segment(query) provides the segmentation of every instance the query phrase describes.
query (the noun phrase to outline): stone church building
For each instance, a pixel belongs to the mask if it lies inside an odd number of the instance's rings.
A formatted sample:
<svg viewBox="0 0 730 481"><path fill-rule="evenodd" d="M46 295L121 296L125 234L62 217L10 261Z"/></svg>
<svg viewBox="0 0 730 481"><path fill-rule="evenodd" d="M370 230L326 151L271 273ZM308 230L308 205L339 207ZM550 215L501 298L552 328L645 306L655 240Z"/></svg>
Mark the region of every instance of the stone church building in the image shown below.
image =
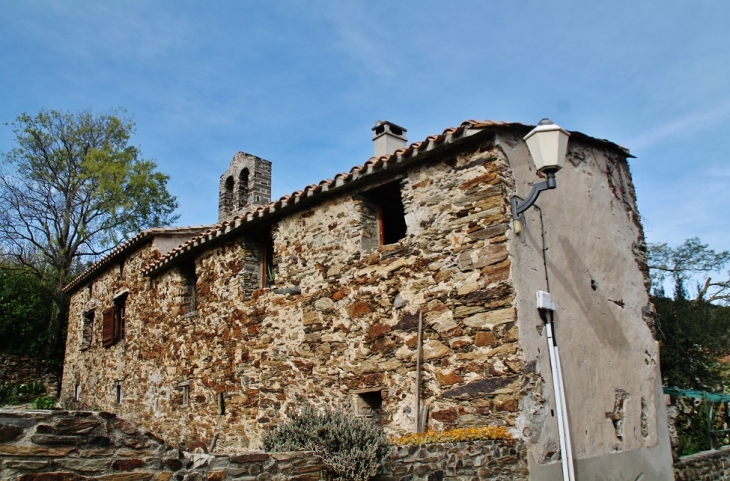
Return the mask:
<svg viewBox="0 0 730 481"><path fill-rule="evenodd" d="M533 127L516 123L470 121L409 145L403 127L380 121L374 129L375 156L348 171L271 202L271 163L247 153L236 153L220 181L218 223L209 226L145 230L118 247L65 287L71 301L61 397L64 405L112 411L181 446L227 451L259 448L263 433L309 402L376 418L392 436L416 431L417 416L428 430L503 424L527 447L531 480L560 479L560 447L545 326L536 307L536 291L552 293L574 458L578 471L600 473L608 479L671 479L671 462L645 260L644 238L627 160L628 149L572 131L564 168L556 175L558 187L539 196L538 208L525 211L519 235L511 222L510 197L515 194L525 197L533 184L540 181L523 138Z"/></svg>

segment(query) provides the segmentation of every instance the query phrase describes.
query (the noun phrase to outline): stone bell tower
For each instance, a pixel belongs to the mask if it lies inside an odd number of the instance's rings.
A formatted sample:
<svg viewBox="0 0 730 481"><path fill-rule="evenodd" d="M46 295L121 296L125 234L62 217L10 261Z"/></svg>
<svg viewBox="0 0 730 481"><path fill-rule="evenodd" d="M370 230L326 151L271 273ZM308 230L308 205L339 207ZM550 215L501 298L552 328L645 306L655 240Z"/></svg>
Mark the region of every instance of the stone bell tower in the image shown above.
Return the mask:
<svg viewBox="0 0 730 481"><path fill-rule="evenodd" d="M219 191L219 205L218 222L222 221L237 214L243 213L256 207L270 203L271 199L271 162L243 152L238 152L233 158L228 169L220 178Z"/></svg>

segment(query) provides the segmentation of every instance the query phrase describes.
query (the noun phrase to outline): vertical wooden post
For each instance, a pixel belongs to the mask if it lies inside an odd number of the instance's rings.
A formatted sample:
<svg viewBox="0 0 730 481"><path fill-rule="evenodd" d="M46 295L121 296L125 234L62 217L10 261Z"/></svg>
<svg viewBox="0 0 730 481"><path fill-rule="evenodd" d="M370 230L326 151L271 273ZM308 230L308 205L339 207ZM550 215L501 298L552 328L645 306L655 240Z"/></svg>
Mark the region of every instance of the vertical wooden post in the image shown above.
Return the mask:
<svg viewBox="0 0 730 481"><path fill-rule="evenodd" d="M419 310L417 347L417 356L416 389L416 433L422 432L421 419L421 402L420 397L422 362L422 339L423 333L422 312Z"/></svg>

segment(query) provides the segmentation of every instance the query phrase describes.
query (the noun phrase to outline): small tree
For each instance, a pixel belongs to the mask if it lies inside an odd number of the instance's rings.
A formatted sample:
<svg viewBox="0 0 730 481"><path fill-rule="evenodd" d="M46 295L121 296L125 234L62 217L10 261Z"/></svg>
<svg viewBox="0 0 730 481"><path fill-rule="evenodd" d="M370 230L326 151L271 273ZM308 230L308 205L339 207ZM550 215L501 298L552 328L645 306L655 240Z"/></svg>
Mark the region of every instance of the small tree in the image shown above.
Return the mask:
<svg viewBox="0 0 730 481"><path fill-rule="evenodd" d="M651 274L653 287L655 294L661 297L664 293L663 284L669 275L674 283L675 292L678 289L685 289L692 276L701 275L706 275L713 272L718 272L730 262L730 251L716 252L701 242L698 237L688 239L676 248L669 247L666 243L648 244L648 265ZM696 300L717 301L724 302L730 300L730 279L722 280L713 282L711 277L707 276L702 282L697 285L697 293Z"/></svg>
<svg viewBox="0 0 730 481"><path fill-rule="evenodd" d="M176 219L173 213L177 206L176 199L166 190L168 176L157 172L155 162L141 158L140 150L128 144L135 125L121 109L98 113L84 111L76 112L42 111L35 116L21 114L12 125L15 136L15 147L3 155L0 176L0 241L5 256L34 274L55 301L58 315L48 328L51 347L62 348L66 301L62 288L87 263L95 260L132 234L145 228L168 225Z"/></svg>

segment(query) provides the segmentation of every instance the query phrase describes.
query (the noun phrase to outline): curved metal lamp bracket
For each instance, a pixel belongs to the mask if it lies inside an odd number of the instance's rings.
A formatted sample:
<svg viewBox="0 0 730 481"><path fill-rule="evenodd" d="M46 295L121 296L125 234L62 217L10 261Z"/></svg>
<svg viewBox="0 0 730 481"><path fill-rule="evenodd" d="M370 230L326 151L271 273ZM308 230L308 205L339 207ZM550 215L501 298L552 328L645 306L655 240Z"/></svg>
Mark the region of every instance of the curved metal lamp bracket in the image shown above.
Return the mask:
<svg viewBox="0 0 730 481"><path fill-rule="evenodd" d="M546 171L547 179L546 181L533 185L532 189L528 197L521 203L518 202L522 199L515 195L511 198L512 220L519 220L519 216L530 207L534 204L541 192L546 190L555 189L556 187L555 171Z"/></svg>

